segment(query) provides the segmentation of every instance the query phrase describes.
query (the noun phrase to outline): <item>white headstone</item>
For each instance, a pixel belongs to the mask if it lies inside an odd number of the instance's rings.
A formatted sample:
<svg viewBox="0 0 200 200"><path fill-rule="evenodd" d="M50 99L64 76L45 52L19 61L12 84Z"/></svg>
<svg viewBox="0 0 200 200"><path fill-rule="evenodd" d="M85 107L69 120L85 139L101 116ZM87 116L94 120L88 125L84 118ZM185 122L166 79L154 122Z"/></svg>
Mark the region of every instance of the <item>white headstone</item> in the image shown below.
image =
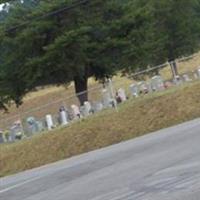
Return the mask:
<svg viewBox="0 0 200 200"><path fill-rule="evenodd" d="M196 81L199 77L197 72L193 72L193 76Z"/></svg>
<svg viewBox="0 0 200 200"><path fill-rule="evenodd" d="M92 107L90 102L86 101L85 103L84 101L84 108L86 115L89 115L92 111Z"/></svg>
<svg viewBox="0 0 200 200"><path fill-rule="evenodd" d="M76 105L71 105L71 107L74 119L80 118L80 114L81 115L79 107Z"/></svg>
<svg viewBox="0 0 200 200"><path fill-rule="evenodd" d="M12 128L10 129L9 138L9 142L14 142L16 139L16 135Z"/></svg>
<svg viewBox="0 0 200 200"><path fill-rule="evenodd" d="M139 92L138 85L134 84L131 84L129 88L132 96L137 97L139 96Z"/></svg>
<svg viewBox="0 0 200 200"><path fill-rule="evenodd" d="M200 76L200 67L197 71L199 78Z"/></svg>
<svg viewBox="0 0 200 200"><path fill-rule="evenodd" d="M125 90L121 88L118 90L118 96L121 100L123 102L127 100L126 93L125 95Z"/></svg>
<svg viewBox="0 0 200 200"><path fill-rule="evenodd" d="M95 102L93 106L94 112L98 112L102 110L103 110L103 104L100 102Z"/></svg>
<svg viewBox="0 0 200 200"><path fill-rule="evenodd" d="M188 82L192 81L188 75L189 74L184 74L183 76L183 80L186 82Z"/></svg>
<svg viewBox="0 0 200 200"><path fill-rule="evenodd" d="M104 107L107 107L105 108L110 107L113 105L111 105L112 99L108 90L107 89L103 89L102 92L103 99L103 103Z"/></svg>
<svg viewBox="0 0 200 200"><path fill-rule="evenodd" d="M46 115L46 121L48 130L52 130L54 126L52 116L50 115Z"/></svg>
<svg viewBox="0 0 200 200"><path fill-rule="evenodd" d="M16 120L18 121L15 121L13 125L10 129L9 140L11 142L13 142L18 139L22 139L23 135L23 130L21 125L21 121L20 120Z"/></svg>
<svg viewBox="0 0 200 200"><path fill-rule="evenodd" d="M142 81L137 84L139 89L139 93L143 93L144 94L148 93L148 88L146 82Z"/></svg>
<svg viewBox="0 0 200 200"><path fill-rule="evenodd" d="M61 110L63 111L60 111L60 117L61 125L67 125L68 123L67 114L65 110Z"/></svg>
<svg viewBox="0 0 200 200"><path fill-rule="evenodd" d="M151 78L151 83L153 92L154 91L160 91L165 89L164 84L164 82L161 76L155 76Z"/></svg>

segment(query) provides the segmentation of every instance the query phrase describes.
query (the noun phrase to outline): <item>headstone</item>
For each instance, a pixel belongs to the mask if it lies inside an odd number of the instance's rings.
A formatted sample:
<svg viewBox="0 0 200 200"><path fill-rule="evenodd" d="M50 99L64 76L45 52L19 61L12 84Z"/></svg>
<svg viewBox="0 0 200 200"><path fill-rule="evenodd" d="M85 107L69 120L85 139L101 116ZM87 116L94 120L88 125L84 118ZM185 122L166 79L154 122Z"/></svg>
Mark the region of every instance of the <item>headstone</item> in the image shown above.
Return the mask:
<svg viewBox="0 0 200 200"><path fill-rule="evenodd" d="M21 125L21 121L19 120L17 121L16 121L12 127L10 129L9 141L12 142L13 142L17 139L18 140L22 139L23 135L23 130Z"/></svg>
<svg viewBox="0 0 200 200"><path fill-rule="evenodd" d="M147 93L152 93L153 91L151 82L146 82L146 85Z"/></svg>
<svg viewBox="0 0 200 200"><path fill-rule="evenodd" d="M27 123L28 128L27 126L28 131L27 129L29 135L30 133L31 135L36 133L40 131L39 130L38 124L34 117L28 117L26 121Z"/></svg>
<svg viewBox="0 0 200 200"><path fill-rule="evenodd" d="M16 134L14 130L13 131L13 127L11 127L9 135L9 140L7 141L12 142L14 142L16 139Z"/></svg>
<svg viewBox="0 0 200 200"><path fill-rule="evenodd" d="M72 111L73 119L79 119L81 116L80 110L78 106L76 105L71 105L71 106Z"/></svg>
<svg viewBox="0 0 200 200"><path fill-rule="evenodd" d="M194 71L193 74L194 79L197 80L199 78L198 73L197 71Z"/></svg>
<svg viewBox="0 0 200 200"><path fill-rule="evenodd" d="M53 120L51 115L46 115L46 120L47 128L48 130L52 130L54 127L54 125Z"/></svg>
<svg viewBox="0 0 200 200"><path fill-rule="evenodd" d="M151 78L151 83L153 92L154 91L160 91L165 89L164 82L161 76L155 76Z"/></svg>
<svg viewBox="0 0 200 200"><path fill-rule="evenodd" d="M200 78L200 68L198 69L197 70L198 75Z"/></svg>
<svg viewBox="0 0 200 200"><path fill-rule="evenodd" d="M84 105L87 111L90 112L92 111L92 107L90 102L86 101L85 103L84 101Z"/></svg>
<svg viewBox="0 0 200 200"><path fill-rule="evenodd" d="M108 90L107 89L103 89L102 92L103 100L103 104L105 108L112 107L112 99Z"/></svg>
<svg viewBox="0 0 200 200"><path fill-rule="evenodd" d="M192 81L188 75L189 74L184 74L183 76L183 80L186 82L188 82Z"/></svg>
<svg viewBox="0 0 200 200"><path fill-rule="evenodd" d="M129 88L130 90L131 95L135 97L138 97L139 96L139 92L138 85L136 84L131 84Z"/></svg>
<svg viewBox="0 0 200 200"><path fill-rule="evenodd" d="M7 130L5 130L4 133L5 141L8 142L9 142L10 132Z"/></svg>
<svg viewBox="0 0 200 200"><path fill-rule="evenodd" d="M2 131L0 131L0 144L5 142L4 137L4 135Z"/></svg>
<svg viewBox="0 0 200 200"><path fill-rule="evenodd" d="M99 111L103 110L103 104L100 102L96 102L93 104L93 108L94 112L99 112Z"/></svg>
<svg viewBox="0 0 200 200"><path fill-rule="evenodd" d="M176 77L175 75L174 82L177 86L178 85L182 84L182 81L180 76L178 74Z"/></svg>
<svg viewBox="0 0 200 200"><path fill-rule="evenodd" d="M60 119L61 125L67 125L68 123L67 112L64 110L60 110L60 114L59 112L60 116L59 115Z"/></svg>
<svg viewBox="0 0 200 200"><path fill-rule="evenodd" d="M91 112L92 114L92 107L90 103L91 102L86 101L85 103L84 101L84 106L85 114L86 116L90 114Z"/></svg>
<svg viewBox="0 0 200 200"><path fill-rule="evenodd" d="M142 81L138 83L139 93L142 94L147 94L148 92L148 88L146 82Z"/></svg>
<svg viewBox="0 0 200 200"><path fill-rule="evenodd" d="M121 88L117 91L117 95L121 100L121 102L125 102L127 99L125 92L125 90Z"/></svg>

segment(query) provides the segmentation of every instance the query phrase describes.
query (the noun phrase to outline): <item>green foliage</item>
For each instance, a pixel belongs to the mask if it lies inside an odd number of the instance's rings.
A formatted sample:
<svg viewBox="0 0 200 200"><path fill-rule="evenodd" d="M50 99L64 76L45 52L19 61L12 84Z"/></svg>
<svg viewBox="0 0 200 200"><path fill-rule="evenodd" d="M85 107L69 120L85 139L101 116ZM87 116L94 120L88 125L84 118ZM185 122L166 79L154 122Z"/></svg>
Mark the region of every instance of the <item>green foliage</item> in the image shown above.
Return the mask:
<svg viewBox="0 0 200 200"><path fill-rule="evenodd" d="M9 31L4 38L1 44L3 54L1 56L2 58L1 69L6 73L0 72L6 76L2 78L1 86L8 85L7 91L10 96L19 105L24 94L39 85L52 84L61 84L69 82L78 78L86 81L83 89L87 89L87 79L93 75L97 79L101 79L113 75L118 68L118 61L120 57L119 48L120 43L114 39L114 35L111 31L111 25L115 23L122 14L122 11L115 1L105 2L100 0L96 0L80 6L72 10L65 12L39 20L35 20L24 27L21 27L17 30ZM18 3L10 9L9 14L4 24L4 28L8 29L14 25L23 23L24 19L27 20L41 16L41 14L50 12L66 5L71 5L72 0L64 0L51 3L43 1L37 5L31 6L24 4ZM79 93L82 88L76 88ZM3 51L4 47L7 51ZM23 13L23 18L21 16Z"/></svg>
<svg viewBox="0 0 200 200"><path fill-rule="evenodd" d="M0 49L1 53L0 58L0 94L2 105L10 100L14 100L18 104L20 104L24 95L29 91L40 85L54 84L64 84L75 80L75 85L76 93L87 89L87 80L90 76L101 80L114 75L116 71L120 71L127 73L145 68L151 65L160 64L164 62L173 60L179 57L191 54L199 49L200 29L200 0L159 0L111 0L107 1L97 0L90 1L73 9L46 17L40 18L45 14L67 6L73 5L74 1L70 0L51 1L29 0L22 1L19 0L10 2L7 10L0 11ZM9 28L24 24L16 29ZM79 99L82 101L87 99Z"/></svg>

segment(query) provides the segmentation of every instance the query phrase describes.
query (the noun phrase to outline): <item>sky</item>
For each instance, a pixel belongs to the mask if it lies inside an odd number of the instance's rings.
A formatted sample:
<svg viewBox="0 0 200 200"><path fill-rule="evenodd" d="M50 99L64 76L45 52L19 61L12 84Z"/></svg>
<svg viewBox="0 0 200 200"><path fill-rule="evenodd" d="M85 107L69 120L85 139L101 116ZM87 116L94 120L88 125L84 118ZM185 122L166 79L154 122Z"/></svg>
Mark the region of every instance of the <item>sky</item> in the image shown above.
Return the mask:
<svg viewBox="0 0 200 200"><path fill-rule="evenodd" d="M2 10L3 4L0 4L0 10Z"/></svg>

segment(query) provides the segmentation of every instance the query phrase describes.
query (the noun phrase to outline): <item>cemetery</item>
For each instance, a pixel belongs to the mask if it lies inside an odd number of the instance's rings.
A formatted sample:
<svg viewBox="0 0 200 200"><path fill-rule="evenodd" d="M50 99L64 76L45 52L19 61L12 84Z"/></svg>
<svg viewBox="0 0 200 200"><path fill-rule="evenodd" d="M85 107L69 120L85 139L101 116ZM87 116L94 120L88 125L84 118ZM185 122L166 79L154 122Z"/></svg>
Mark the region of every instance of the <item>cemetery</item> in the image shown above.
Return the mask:
<svg viewBox="0 0 200 200"><path fill-rule="evenodd" d="M20 140L28 138L36 134L43 132L50 131L58 127L66 126L73 122L82 119L106 109L112 108L116 108L118 104L122 103L126 101L131 98L137 98L142 95L146 95L151 93L165 90L171 87L176 86L189 82L200 79L200 68L190 73L185 73L179 76L177 76L172 80L165 80L159 75L151 77L148 81L141 81L130 85L129 88L117 88L113 89L113 85L115 84L110 81L106 84L105 88L103 88L100 95L102 98L98 100L89 102L90 101L84 102L84 105L80 106L74 104L67 106L60 105L58 109L58 113L54 115L47 113L42 119L38 119L34 116L30 116L23 120L19 119L15 121L11 125L8 129L0 130L0 143L11 143L16 142Z"/></svg>
<svg viewBox="0 0 200 200"><path fill-rule="evenodd" d="M200 92L200 81L195 81L188 84L184 84L180 87L169 86L170 89L159 92L153 92L148 95L139 96L139 97L131 96L129 92L129 87L127 87L125 91L129 98L125 103L120 103L117 108L118 112L111 108L102 108L102 103L95 103L91 102L92 107L98 108L95 115L91 113L88 117L79 119L78 117L74 120L72 120L73 114L71 111L70 106L68 107L70 115L69 123L65 126L60 125L47 133L47 127L42 133L38 132L34 133L35 137L27 137L27 136L18 142L5 144L1 145L0 171L0 176L2 176L18 172L36 167L74 156L83 153L104 147L134 138L154 131L197 118L200 116ZM45 117L41 120L35 116L35 121L42 121L45 126ZM53 122L58 123L54 118L52 114ZM58 109L57 116L59 116L59 107Z"/></svg>

